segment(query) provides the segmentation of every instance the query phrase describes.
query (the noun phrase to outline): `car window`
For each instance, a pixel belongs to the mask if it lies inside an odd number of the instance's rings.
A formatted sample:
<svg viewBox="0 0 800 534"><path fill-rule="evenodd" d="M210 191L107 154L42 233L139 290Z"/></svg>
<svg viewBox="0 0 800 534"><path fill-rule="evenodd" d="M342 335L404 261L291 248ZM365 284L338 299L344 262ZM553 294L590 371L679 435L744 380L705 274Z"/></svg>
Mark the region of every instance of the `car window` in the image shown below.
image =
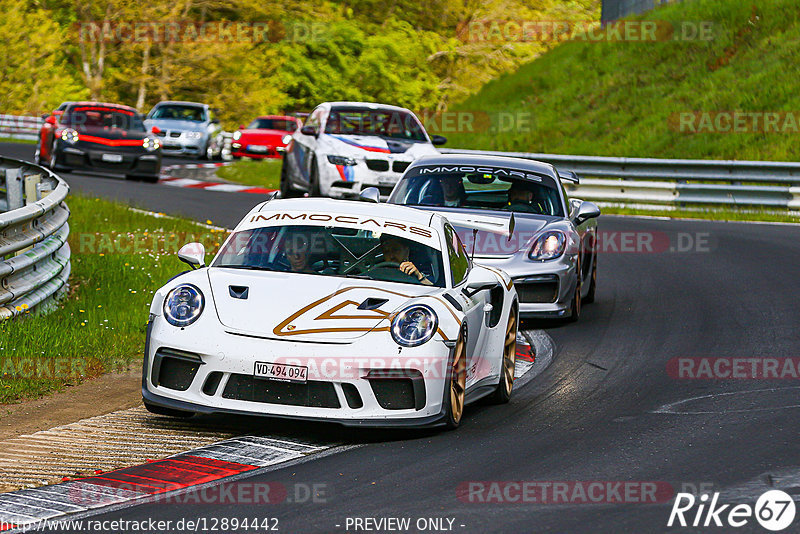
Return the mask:
<svg viewBox="0 0 800 534"><path fill-rule="evenodd" d="M115 130L120 131L134 131L138 132L145 131L142 117L137 113L123 109L92 105L81 105L68 108L62 117L61 123L82 132L90 132L98 134L104 131L110 132Z"/></svg>
<svg viewBox="0 0 800 534"><path fill-rule="evenodd" d="M427 141L423 127L413 115L407 112L399 110L388 110L368 108L344 107L333 107L331 111L325 129L325 133L343 135L362 135L377 136L392 139L412 141Z"/></svg>
<svg viewBox="0 0 800 534"><path fill-rule="evenodd" d="M243 230L232 235L213 262L212 267L219 267L269 271L291 272L323 276L342 277L444 287L443 263L441 251L417 241L386 233L343 227L328 226L286 225ZM410 262L422 276L408 274L400 267Z"/></svg>
<svg viewBox="0 0 800 534"><path fill-rule="evenodd" d="M324 108L317 108L310 115L305 123L305 125L313 127L316 131L320 130L322 119L324 112Z"/></svg>
<svg viewBox="0 0 800 534"><path fill-rule="evenodd" d="M525 213L563 217L564 213L559 191L562 184L552 177L528 174L528 179L517 179L509 177L507 172L500 177L490 173L476 172L474 167L469 167L470 171L431 173L420 172L423 167L414 169L405 175L392 192L389 202L402 205L425 206Z"/></svg>
<svg viewBox="0 0 800 534"><path fill-rule="evenodd" d="M445 227L445 235L447 243L447 248L449 259L451 275L453 281L453 285L456 286L463 282L466 278L470 268L470 260L462 243L456 232L451 225L447 224Z"/></svg>
<svg viewBox="0 0 800 534"><path fill-rule="evenodd" d="M178 105L166 105L158 106L153 112L151 119L168 120L183 120L197 122L205 122L206 118L206 114L204 108L198 106Z"/></svg>
<svg viewBox="0 0 800 534"><path fill-rule="evenodd" d="M259 118L254 120L248 125L248 129L267 129L290 132L294 132L297 128L297 123L293 120L273 118Z"/></svg>

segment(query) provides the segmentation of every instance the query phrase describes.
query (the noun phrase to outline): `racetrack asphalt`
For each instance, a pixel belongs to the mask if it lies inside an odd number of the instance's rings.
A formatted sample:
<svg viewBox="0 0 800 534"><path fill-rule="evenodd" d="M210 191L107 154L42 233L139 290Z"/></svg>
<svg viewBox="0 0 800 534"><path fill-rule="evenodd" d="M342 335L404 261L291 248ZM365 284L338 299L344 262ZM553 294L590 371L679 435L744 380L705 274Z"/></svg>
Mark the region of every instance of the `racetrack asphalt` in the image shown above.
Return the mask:
<svg viewBox="0 0 800 534"><path fill-rule="evenodd" d="M455 532L665 532L672 503L583 503L574 497L562 503L479 503L456 493L468 483L482 481L589 482L660 482L677 491L694 486L721 493L721 501L752 503L767 489L782 489L797 499L800 494L799 377L776 379L695 379L675 377L673 359L697 357L758 359L798 358L799 226L605 217L598 222L606 242L599 257L597 303L586 306L578 324L530 323L547 331L556 345L553 364L503 406L476 406L467 410L461 428L452 432L383 432L349 430L348 438L364 445L270 471L247 474L240 482L324 487L324 497L312 502L291 499L269 506L224 503L178 504L150 503L98 514L94 519L150 519L276 517L283 532L365 532L347 524L347 518L375 517L452 518ZM196 218L231 228L259 200L259 196L174 188L71 173L63 176L75 191L122 200L146 209ZM626 233L680 249L618 251ZM341 433L324 425L296 426L297 436ZM0 154L23 157L22 145L0 144ZM740 532L764 532L753 519ZM675 531L706 531L689 527Z"/></svg>

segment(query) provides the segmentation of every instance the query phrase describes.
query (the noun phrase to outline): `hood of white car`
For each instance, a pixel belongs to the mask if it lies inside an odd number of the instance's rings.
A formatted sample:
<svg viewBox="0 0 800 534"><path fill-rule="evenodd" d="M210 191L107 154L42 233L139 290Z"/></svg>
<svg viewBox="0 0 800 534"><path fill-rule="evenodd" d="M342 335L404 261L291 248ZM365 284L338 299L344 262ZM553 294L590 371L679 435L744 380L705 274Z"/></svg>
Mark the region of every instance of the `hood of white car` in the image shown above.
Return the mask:
<svg viewBox="0 0 800 534"><path fill-rule="evenodd" d="M238 333L295 341L344 342L358 338L376 328L388 328L390 314L414 298L424 294L436 292L436 288L420 288L398 284L320 275L217 268L210 268L207 272L217 314L222 325Z"/></svg>
<svg viewBox="0 0 800 534"><path fill-rule="evenodd" d="M398 159L403 159L402 156L406 156L410 159L414 159L423 155L439 154L431 143L406 141L401 139L388 139L377 136L334 134L326 134L325 139L333 153L366 157L378 157L391 155L398 156Z"/></svg>

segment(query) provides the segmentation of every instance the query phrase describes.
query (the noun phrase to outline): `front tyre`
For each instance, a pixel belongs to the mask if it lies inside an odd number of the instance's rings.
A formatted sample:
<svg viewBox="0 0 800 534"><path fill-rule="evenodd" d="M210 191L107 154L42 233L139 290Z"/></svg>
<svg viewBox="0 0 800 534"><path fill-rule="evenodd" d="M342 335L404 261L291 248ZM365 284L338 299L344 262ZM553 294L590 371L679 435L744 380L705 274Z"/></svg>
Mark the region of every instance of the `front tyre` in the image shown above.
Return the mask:
<svg viewBox="0 0 800 534"><path fill-rule="evenodd" d="M280 188L281 198L291 198L299 196L297 192L292 188L291 181L288 175L288 164L285 157L281 165L280 184Z"/></svg>
<svg viewBox="0 0 800 534"><path fill-rule="evenodd" d="M510 401L513 386L516 360L516 342L518 327L516 309L512 307L506 329L503 347L503 356L500 380L497 388L490 398L490 402L497 404L504 404Z"/></svg>
<svg viewBox="0 0 800 534"><path fill-rule="evenodd" d="M309 196L316 197L322 196L319 180L319 172L317 162L315 158L312 162L309 179Z"/></svg>
<svg viewBox="0 0 800 534"><path fill-rule="evenodd" d="M570 322L577 322L580 318L582 303L581 293L582 285L581 278L580 259L576 268L576 286L572 301L570 314L567 319Z"/></svg>
<svg viewBox="0 0 800 534"><path fill-rule="evenodd" d="M453 351L452 359L450 363L448 384L445 396L445 407L446 415L445 424L448 429L454 429L459 427L463 414L465 400L466 378L466 352L467 332L466 325L463 325Z"/></svg>
<svg viewBox="0 0 800 534"><path fill-rule="evenodd" d="M592 269L590 277L590 286L586 296L583 300L583 304L588 304L593 303L595 299L597 271L597 254L595 253L592 259L593 263Z"/></svg>

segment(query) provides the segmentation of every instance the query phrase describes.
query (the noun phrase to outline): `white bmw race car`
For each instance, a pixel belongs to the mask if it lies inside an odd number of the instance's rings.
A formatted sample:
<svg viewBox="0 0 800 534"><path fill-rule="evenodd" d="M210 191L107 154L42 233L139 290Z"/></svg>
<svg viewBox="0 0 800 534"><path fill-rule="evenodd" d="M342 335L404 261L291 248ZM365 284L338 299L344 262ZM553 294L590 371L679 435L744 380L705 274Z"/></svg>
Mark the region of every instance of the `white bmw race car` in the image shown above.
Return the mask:
<svg viewBox="0 0 800 534"><path fill-rule="evenodd" d="M416 116L407 109L389 105L353 102L333 102L320 104L311 113L300 130L294 133L285 153L281 173L281 192L283 199L307 193L311 196L323 196L335 198L355 198L367 187L377 187L383 198L387 198L407 167L418 157L440 153L433 145L443 145L447 139L438 135L429 136Z"/></svg>
<svg viewBox="0 0 800 534"><path fill-rule="evenodd" d="M255 207L236 227L209 266L205 267L202 244L188 244L181 249L178 256L195 268L173 279L155 293L150 312L143 370L143 400L150 412L175 416L219 412L335 421L352 426L458 427L466 404L489 395L497 403L508 402L512 391L516 353L518 301L511 279L502 271L472 263L451 224L441 215L407 207L328 199L269 200Z"/></svg>

